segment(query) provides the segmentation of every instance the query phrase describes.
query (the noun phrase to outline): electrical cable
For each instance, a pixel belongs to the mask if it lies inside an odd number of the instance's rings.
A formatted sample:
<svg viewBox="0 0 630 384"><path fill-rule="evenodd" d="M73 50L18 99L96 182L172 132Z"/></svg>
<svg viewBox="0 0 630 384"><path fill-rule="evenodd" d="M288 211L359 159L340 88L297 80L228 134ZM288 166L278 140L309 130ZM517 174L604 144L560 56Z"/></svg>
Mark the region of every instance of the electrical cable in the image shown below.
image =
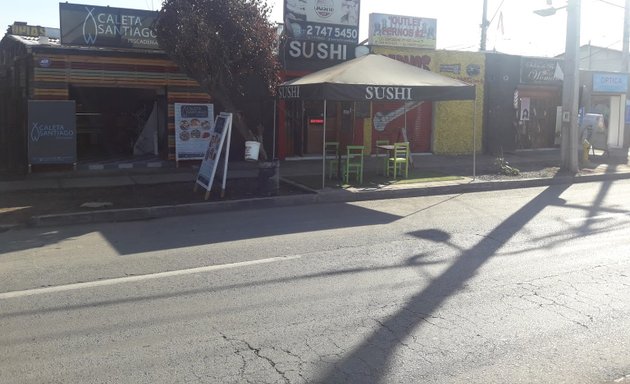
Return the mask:
<svg viewBox="0 0 630 384"><path fill-rule="evenodd" d="M493 21L499 12L505 1L506 0L502 0L498 7L497 8L494 14L488 23L488 26L490 26L490 25Z"/></svg>

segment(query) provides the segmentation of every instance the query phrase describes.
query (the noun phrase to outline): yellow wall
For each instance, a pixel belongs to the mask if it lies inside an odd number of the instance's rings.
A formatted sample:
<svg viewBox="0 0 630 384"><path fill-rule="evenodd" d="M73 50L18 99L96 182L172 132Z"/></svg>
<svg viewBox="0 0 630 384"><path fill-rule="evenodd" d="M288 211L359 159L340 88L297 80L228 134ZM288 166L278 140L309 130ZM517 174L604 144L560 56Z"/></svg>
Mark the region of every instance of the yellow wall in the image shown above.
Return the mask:
<svg viewBox="0 0 630 384"><path fill-rule="evenodd" d="M436 154L471 154L473 150L473 126L474 104L476 104L476 151L481 152L482 134L483 110L485 71L485 54L475 52L441 51L431 50L387 47L373 47L373 52L389 56L394 58L448 77L455 78L476 85L476 101L447 101L434 103L434 120L432 136L432 151Z"/></svg>

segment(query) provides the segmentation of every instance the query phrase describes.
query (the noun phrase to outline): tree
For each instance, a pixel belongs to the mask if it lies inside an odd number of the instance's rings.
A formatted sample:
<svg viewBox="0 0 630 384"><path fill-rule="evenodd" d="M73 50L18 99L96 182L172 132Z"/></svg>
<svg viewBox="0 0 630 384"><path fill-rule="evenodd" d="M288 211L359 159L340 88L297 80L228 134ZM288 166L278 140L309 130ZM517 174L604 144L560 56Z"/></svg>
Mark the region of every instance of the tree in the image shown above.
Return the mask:
<svg viewBox="0 0 630 384"><path fill-rule="evenodd" d="M264 0L164 0L155 27L159 45L188 76L197 81L206 92L228 112L233 112L233 125L245 140L262 140L262 132L253 133L248 126L255 124L255 119L249 119L241 113L240 104L253 94L272 96L279 82L279 67L274 50L277 38L275 26L269 21L270 8ZM261 159L266 160L266 154L261 145Z"/></svg>

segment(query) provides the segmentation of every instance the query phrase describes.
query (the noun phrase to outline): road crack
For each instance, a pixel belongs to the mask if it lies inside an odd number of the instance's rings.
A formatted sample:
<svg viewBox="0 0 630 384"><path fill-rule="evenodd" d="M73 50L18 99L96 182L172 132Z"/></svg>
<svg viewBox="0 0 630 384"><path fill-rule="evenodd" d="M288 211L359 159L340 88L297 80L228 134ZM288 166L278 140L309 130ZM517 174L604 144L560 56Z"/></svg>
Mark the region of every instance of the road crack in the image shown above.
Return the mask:
<svg viewBox="0 0 630 384"><path fill-rule="evenodd" d="M284 383L290 384L290 380L286 375L287 372L281 370L275 361L269 357L261 353L262 348L257 348L253 346L247 341L229 337L221 332L221 336L232 345L234 346L235 352L242 360L242 364L240 370L241 377L247 380L245 377L246 373L247 361L245 357L242 352L242 348L238 348L236 344L239 344L246 347L254 356L267 362L273 369L282 379ZM297 356L292 354L288 354L292 356Z"/></svg>

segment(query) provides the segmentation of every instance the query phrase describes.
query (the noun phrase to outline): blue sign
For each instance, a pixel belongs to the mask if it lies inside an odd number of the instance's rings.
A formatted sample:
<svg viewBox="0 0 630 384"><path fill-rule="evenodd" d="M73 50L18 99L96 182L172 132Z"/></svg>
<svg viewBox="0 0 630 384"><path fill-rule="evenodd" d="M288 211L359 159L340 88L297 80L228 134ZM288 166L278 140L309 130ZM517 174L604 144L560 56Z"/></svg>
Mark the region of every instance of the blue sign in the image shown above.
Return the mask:
<svg viewBox="0 0 630 384"><path fill-rule="evenodd" d="M593 76L593 92L612 93L625 94L628 90L628 78L627 74L601 73L594 73Z"/></svg>
<svg viewBox="0 0 630 384"><path fill-rule="evenodd" d="M29 164L71 164L76 163L77 156L76 151L76 108L74 100L28 100L28 152Z"/></svg>
<svg viewBox="0 0 630 384"><path fill-rule="evenodd" d="M149 11L77 4L59 3L61 39L62 45L94 46L105 46L121 48L159 49L156 34L152 27L158 18L158 11Z"/></svg>

